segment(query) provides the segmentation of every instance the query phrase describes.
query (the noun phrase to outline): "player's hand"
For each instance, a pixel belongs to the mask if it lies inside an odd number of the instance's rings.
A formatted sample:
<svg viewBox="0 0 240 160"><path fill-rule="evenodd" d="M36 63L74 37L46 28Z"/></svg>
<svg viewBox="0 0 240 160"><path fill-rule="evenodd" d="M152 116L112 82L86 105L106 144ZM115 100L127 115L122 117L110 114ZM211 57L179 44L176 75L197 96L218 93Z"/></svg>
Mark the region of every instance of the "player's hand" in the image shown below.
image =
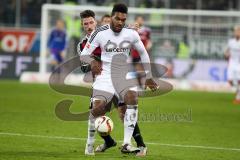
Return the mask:
<svg viewBox="0 0 240 160"><path fill-rule="evenodd" d="M156 91L159 87L153 79L152 78L150 79L146 79L145 86L145 90L148 86L151 90L152 91Z"/></svg>
<svg viewBox="0 0 240 160"><path fill-rule="evenodd" d="M94 75L100 75L102 70L101 63L101 62L94 60L91 62L91 70Z"/></svg>
<svg viewBox="0 0 240 160"><path fill-rule="evenodd" d="M87 63L81 62L81 70L83 73L87 73L87 72L91 71L91 65Z"/></svg>
<svg viewBox="0 0 240 160"><path fill-rule="evenodd" d="M227 60L228 60L230 56L230 52L229 49L227 49L224 54L224 58Z"/></svg>

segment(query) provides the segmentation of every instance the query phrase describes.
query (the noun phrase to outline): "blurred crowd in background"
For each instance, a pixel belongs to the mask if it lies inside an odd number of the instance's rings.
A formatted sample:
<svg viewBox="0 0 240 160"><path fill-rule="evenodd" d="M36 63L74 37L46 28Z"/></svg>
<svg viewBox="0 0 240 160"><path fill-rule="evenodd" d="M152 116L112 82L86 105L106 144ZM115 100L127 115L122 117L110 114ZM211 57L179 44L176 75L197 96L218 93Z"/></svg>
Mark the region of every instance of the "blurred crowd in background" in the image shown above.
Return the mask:
<svg viewBox="0 0 240 160"><path fill-rule="evenodd" d="M57 4L74 3L80 5L88 5L109 6L119 1L117 0L0 0L0 25L3 26L39 27L41 19L41 8L42 4L48 3ZM120 2L125 2L129 6L133 7L150 8L159 8L182 9L193 9L214 10L240 10L240 1L236 0L217 0L219 1L213 0L123 0Z"/></svg>

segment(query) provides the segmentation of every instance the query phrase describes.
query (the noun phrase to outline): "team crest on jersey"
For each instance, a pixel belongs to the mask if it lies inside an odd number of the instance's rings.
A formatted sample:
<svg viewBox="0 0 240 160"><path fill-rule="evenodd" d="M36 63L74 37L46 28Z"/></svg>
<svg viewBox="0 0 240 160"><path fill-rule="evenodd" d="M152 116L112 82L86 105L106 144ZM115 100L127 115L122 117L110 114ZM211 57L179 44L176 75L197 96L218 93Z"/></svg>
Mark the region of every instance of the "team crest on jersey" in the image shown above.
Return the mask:
<svg viewBox="0 0 240 160"><path fill-rule="evenodd" d="M106 52L129 52L131 47L131 42L126 40L123 41L118 44L109 40L108 40L107 44L104 45L104 48Z"/></svg>

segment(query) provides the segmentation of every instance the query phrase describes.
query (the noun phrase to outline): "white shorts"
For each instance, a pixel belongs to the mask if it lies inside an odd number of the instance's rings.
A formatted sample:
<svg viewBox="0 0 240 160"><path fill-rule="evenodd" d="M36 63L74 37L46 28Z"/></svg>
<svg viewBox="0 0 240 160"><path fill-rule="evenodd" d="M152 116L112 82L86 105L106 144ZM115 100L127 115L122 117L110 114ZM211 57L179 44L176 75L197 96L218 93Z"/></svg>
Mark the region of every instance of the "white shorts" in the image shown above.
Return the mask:
<svg viewBox="0 0 240 160"><path fill-rule="evenodd" d="M240 79L240 66L238 65L236 66L232 66L228 67L227 73L227 77L230 82L230 80L233 81L239 81Z"/></svg>
<svg viewBox="0 0 240 160"><path fill-rule="evenodd" d="M137 87L135 86L128 89L119 89L117 92L117 87L121 86L116 85L114 88L111 78L102 76L100 76L102 75L98 76L92 86L93 90L93 94L92 96L93 100L98 99L103 99L107 101L108 103L111 100L114 95L118 98L120 102L123 102L124 100L124 95L125 95L127 90L136 91L137 93ZM125 82L120 82L117 84L121 83L122 84Z"/></svg>

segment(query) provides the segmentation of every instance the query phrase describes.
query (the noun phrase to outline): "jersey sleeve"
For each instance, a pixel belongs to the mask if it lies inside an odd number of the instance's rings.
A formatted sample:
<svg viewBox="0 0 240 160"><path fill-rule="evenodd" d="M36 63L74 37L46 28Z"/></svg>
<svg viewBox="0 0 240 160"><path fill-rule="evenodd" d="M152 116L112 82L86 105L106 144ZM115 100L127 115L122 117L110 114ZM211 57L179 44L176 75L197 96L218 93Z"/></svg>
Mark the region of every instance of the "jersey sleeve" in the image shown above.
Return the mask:
<svg viewBox="0 0 240 160"><path fill-rule="evenodd" d="M79 42L77 46L77 52L80 57L81 54L81 42Z"/></svg>
<svg viewBox="0 0 240 160"><path fill-rule="evenodd" d="M151 29L149 27L147 30L147 37L149 41L151 38Z"/></svg>
<svg viewBox="0 0 240 160"><path fill-rule="evenodd" d="M143 63L144 63L144 67L145 71L149 72L147 74L147 78L152 78L151 68L149 55L148 54L140 38L139 34L135 31L133 31L133 46L138 52L140 56L142 64Z"/></svg>
<svg viewBox="0 0 240 160"><path fill-rule="evenodd" d="M92 55L93 51L99 46L100 46L99 39L100 37L98 31L94 31L91 35L82 52L81 51L80 60L86 63L92 64L90 63L94 60L91 55Z"/></svg>
<svg viewBox="0 0 240 160"><path fill-rule="evenodd" d="M229 39L227 44L224 49L226 53L226 51L230 48L231 43L231 39Z"/></svg>

